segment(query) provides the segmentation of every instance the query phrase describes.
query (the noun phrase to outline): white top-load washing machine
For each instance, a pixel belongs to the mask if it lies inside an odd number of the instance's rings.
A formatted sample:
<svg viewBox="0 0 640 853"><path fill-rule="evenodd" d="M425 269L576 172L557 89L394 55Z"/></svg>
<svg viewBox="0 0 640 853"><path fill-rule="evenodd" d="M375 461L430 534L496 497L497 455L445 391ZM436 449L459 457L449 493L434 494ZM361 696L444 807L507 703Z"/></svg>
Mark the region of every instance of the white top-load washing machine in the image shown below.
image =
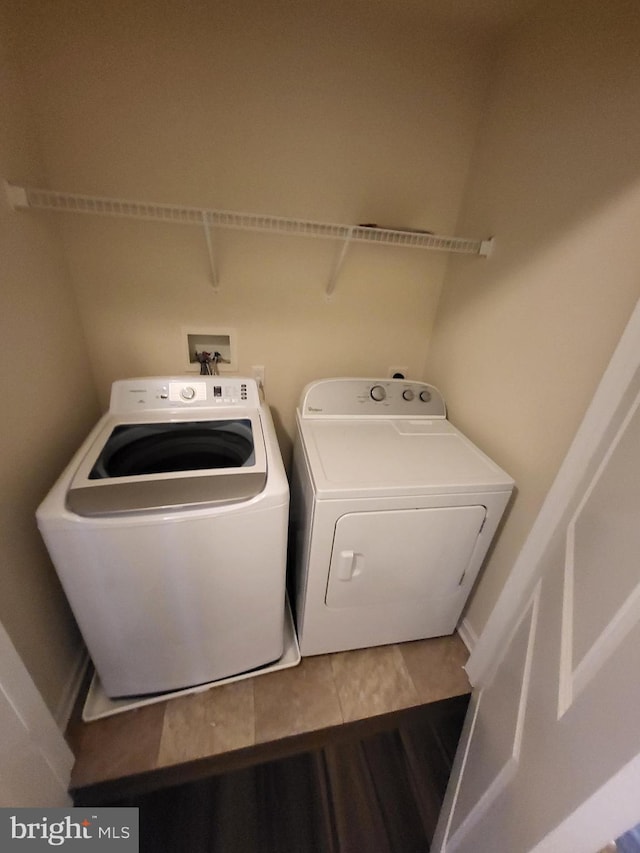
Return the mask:
<svg viewBox="0 0 640 853"><path fill-rule="evenodd" d="M110 406L37 511L40 529L107 695L111 698L162 692L203 684L256 668L278 659L283 651L286 552L289 490L271 417L253 379L200 376L143 378L119 381L112 386Z"/></svg>
<svg viewBox="0 0 640 853"><path fill-rule="evenodd" d="M294 554L296 618L301 655L309 655L452 634L513 489L514 481L447 421L443 396L432 386L416 381L340 378L317 381L304 388L298 412L292 488L291 548Z"/></svg>

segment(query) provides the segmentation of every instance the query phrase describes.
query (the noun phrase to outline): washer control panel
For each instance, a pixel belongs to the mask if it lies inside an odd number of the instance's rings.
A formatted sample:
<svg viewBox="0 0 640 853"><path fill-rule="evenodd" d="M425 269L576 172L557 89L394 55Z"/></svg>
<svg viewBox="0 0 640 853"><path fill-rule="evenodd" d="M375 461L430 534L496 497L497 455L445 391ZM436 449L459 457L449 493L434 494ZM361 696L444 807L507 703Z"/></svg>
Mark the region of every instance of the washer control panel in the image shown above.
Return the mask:
<svg viewBox="0 0 640 853"><path fill-rule="evenodd" d="M318 381L310 384L303 391L300 406L300 412L304 418L323 417L353 417L370 416L375 417L446 418L446 409L443 397L435 387L422 382L393 379L371 379L337 378Z"/></svg>
<svg viewBox="0 0 640 853"><path fill-rule="evenodd" d="M259 408L260 400L257 385L254 379L241 377L199 376L177 376L175 377L151 377L116 381L112 386L110 406L110 412L127 413L137 411L147 411L175 409L232 407Z"/></svg>

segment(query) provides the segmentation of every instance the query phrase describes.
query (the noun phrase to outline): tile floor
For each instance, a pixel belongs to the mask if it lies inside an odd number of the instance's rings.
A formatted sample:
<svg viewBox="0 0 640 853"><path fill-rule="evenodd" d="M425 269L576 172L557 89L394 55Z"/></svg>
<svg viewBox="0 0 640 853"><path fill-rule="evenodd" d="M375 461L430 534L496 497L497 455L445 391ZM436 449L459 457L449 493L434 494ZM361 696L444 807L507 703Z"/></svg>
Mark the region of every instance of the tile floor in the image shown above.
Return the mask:
<svg viewBox="0 0 640 853"><path fill-rule="evenodd" d="M76 788L178 765L348 723L461 695L471 690L463 667L469 655L458 634L447 637L304 658L299 666L216 687L206 691L161 702L90 723L72 721L67 734L76 759L70 786Z"/></svg>

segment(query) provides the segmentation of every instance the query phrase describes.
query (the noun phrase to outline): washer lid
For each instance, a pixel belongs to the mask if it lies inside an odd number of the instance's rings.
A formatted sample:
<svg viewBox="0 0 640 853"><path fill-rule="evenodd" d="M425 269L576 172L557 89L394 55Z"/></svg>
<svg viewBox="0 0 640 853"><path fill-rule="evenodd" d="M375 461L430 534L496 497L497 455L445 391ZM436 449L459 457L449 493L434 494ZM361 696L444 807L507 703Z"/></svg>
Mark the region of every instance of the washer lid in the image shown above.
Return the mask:
<svg viewBox="0 0 640 853"><path fill-rule="evenodd" d="M240 417L215 417L201 410L192 414L170 417L158 415L117 419L107 416L72 480L66 499L67 508L81 516L105 515L125 512L173 509L197 506L234 503L250 499L263 491L266 483L266 454L259 415L254 412L233 412Z"/></svg>
<svg viewBox="0 0 640 853"><path fill-rule="evenodd" d="M395 420L350 419L303 420L298 417L298 425L318 496L324 498L470 493L512 490L515 481L445 419Z"/></svg>

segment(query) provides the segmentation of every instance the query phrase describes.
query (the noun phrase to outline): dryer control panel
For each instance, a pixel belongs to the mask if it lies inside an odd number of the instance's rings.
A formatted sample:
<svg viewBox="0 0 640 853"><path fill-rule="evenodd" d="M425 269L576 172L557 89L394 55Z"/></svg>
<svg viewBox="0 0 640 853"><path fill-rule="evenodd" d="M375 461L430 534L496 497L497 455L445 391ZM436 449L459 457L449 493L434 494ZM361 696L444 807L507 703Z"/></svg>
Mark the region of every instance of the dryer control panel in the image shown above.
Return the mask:
<svg viewBox="0 0 640 853"><path fill-rule="evenodd" d="M446 407L441 393L433 386L422 382L394 379L376 379L336 378L317 381L306 386L303 392L299 410L304 418L341 417L360 417L364 416L392 418L399 417L415 418L419 417L436 418L446 418Z"/></svg>
<svg viewBox="0 0 640 853"><path fill-rule="evenodd" d="M261 405L256 380L246 377L199 376L149 377L116 381L112 386L110 405L110 411L122 414L134 412L176 409L191 409L227 407L257 408Z"/></svg>

